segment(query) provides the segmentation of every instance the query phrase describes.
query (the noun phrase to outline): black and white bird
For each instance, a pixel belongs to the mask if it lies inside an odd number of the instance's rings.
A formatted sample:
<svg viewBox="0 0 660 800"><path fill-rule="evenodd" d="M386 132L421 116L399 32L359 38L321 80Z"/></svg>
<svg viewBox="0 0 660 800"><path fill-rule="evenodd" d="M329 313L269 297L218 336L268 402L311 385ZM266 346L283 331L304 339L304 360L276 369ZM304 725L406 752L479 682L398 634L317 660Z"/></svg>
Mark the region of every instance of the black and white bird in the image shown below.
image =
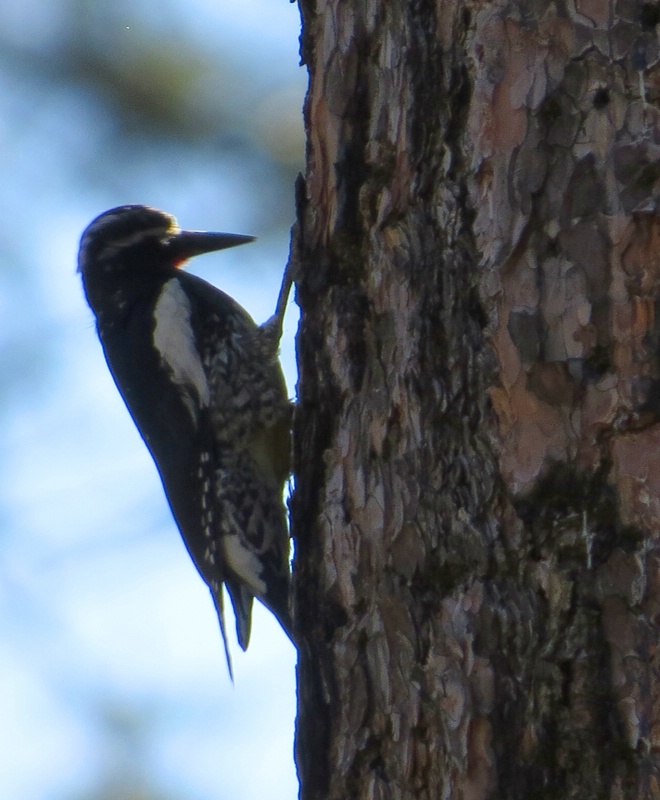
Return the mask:
<svg viewBox="0 0 660 800"><path fill-rule="evenodd" d="M204 280L179 269L192 256L251 242L251 236L181 230L172 216L154 208L128 204L103 213L88 226L81 238L78 264L87 300L96 317L98 334L113 378L158 468L169 504L191 558L210 589L219 618L230 674L231 666L223 613L223 583L234 607L239 645L245 650L249 642L253 597L257 598L271 610L292 639L292 626L289 603L289 537L282 490L290 472L291 408L277 355L288 286L283 287L276 315L260 327L235 300Z"/></svg>

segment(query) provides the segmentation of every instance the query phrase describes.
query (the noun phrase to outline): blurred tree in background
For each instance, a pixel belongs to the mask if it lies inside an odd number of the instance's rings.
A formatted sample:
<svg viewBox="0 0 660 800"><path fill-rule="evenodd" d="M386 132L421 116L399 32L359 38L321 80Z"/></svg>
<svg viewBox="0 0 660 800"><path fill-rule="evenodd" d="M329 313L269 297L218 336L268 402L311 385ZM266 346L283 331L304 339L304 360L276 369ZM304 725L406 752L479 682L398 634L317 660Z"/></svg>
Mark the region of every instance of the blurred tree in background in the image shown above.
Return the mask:
<svg viewBox="0 0 660 800"><path fill-rule="evenodd" d="M230 689L211 601L188 561L166 504L156 473L109 378L74 269L79 234L93 216L114 205L137 201L165 208L189 227L253 232L260 240L238 258L207 259L197 271L235 296L260 321L272 313L293 219L293 182L303 160L302 101L306 76L298 66L299 13L288 3L116 2L30 0L3 11L0 45L0 312L2 490L0 494L0 676L0 796L25 800L206 797L291 796L295 789L292 749L294 701L293 650L267 616L258 617L250 652L236 661L236 689ZM295 317L289 324L283 355L291 391L295 380L291 342ZM248 754L258 746L264 775L255 772Z"/></svg>

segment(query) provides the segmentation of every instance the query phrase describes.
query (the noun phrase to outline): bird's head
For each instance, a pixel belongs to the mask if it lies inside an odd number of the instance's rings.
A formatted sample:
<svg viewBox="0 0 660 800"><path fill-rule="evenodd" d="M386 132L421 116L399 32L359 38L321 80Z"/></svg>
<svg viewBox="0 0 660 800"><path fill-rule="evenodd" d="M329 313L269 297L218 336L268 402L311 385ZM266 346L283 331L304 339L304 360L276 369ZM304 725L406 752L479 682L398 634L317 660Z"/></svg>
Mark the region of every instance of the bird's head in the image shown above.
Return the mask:
<svg viewBox="0 0 660 800"><path fill-rule="evenodd" d="M95 218L85 230L81 238L78 260L78 269L85 283L116 279L128 273L170 272L194 256L231 247L253 241L254 237L237 234L181 230L173 216L157 209L140 205L125 205L107 211Z"/></svg>

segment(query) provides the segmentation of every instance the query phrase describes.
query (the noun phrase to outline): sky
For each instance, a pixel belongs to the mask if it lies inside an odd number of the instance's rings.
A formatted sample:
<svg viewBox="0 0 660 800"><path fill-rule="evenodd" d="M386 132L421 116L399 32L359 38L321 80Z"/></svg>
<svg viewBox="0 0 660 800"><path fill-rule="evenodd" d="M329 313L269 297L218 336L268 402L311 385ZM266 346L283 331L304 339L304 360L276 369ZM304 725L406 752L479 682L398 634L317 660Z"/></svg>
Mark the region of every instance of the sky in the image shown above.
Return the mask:
<svg viewBox="0 0 660 800"><path fill-rule="evenodd" d="M283 0L168 0L98 4L88 0L27 0L4 10L0 54L0 481L0 796L6 800L204 799L291 798L298 793L292 752L295 710L295 651L275 620L261 607L256 607L250 649L243 655L230 628L235 684L230 683L212 601L187 555L169 511L156 470L109 376L75 269L79 236L90 220L107 208L126 203L152 204L176 215L181 226L257 235L257 243L196 259L189 268L235 297L259 323L273 314L293 222L293 180L303 164L302 104L307 78L298 56L299 17L297 7ZM281 353L290 393L294 398L296 306L290 303Z"/></svg>

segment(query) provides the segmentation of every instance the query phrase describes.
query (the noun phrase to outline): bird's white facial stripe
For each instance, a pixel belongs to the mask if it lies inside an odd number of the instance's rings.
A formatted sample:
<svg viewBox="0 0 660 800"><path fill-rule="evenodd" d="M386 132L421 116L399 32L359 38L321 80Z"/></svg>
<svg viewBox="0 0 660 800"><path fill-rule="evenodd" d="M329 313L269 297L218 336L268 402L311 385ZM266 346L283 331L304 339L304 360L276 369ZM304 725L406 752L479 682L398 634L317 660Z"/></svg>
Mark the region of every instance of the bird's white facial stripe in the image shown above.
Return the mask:
<svg viewBox="0 0 660 800"><path fill-rule="evenodd" d="M257 596L265 596L267 587L260 576L263 570L262 564L256 554L251 551L243 544L239 535L227 535L222 537L222 542L226 563L247 587Z"/></svg>
<svg viewBox="0 0 660 800"><path fill-rule="evenodd" d="M190 322L190 303L177 278L171 278L164 286L154 308L155 326L153 336L154 345L171 371L173 379L177 384L189 385L194 388L202 405L208 405L210 394L208 383L196 346L193 332ZM191 415L195 418L194 408L189 404Z"/></svg>
<svg viewBox="0 0 660 800"><path fill-rule="evenodd" d="M147 239L157 237L164 240L166 238L176 234L179 229L174 225L169 228L165 229L161 226L140 230L126 236L122 239L113 240L99 255L99 259L103 259L113 254L129 248Z"/></svg>

